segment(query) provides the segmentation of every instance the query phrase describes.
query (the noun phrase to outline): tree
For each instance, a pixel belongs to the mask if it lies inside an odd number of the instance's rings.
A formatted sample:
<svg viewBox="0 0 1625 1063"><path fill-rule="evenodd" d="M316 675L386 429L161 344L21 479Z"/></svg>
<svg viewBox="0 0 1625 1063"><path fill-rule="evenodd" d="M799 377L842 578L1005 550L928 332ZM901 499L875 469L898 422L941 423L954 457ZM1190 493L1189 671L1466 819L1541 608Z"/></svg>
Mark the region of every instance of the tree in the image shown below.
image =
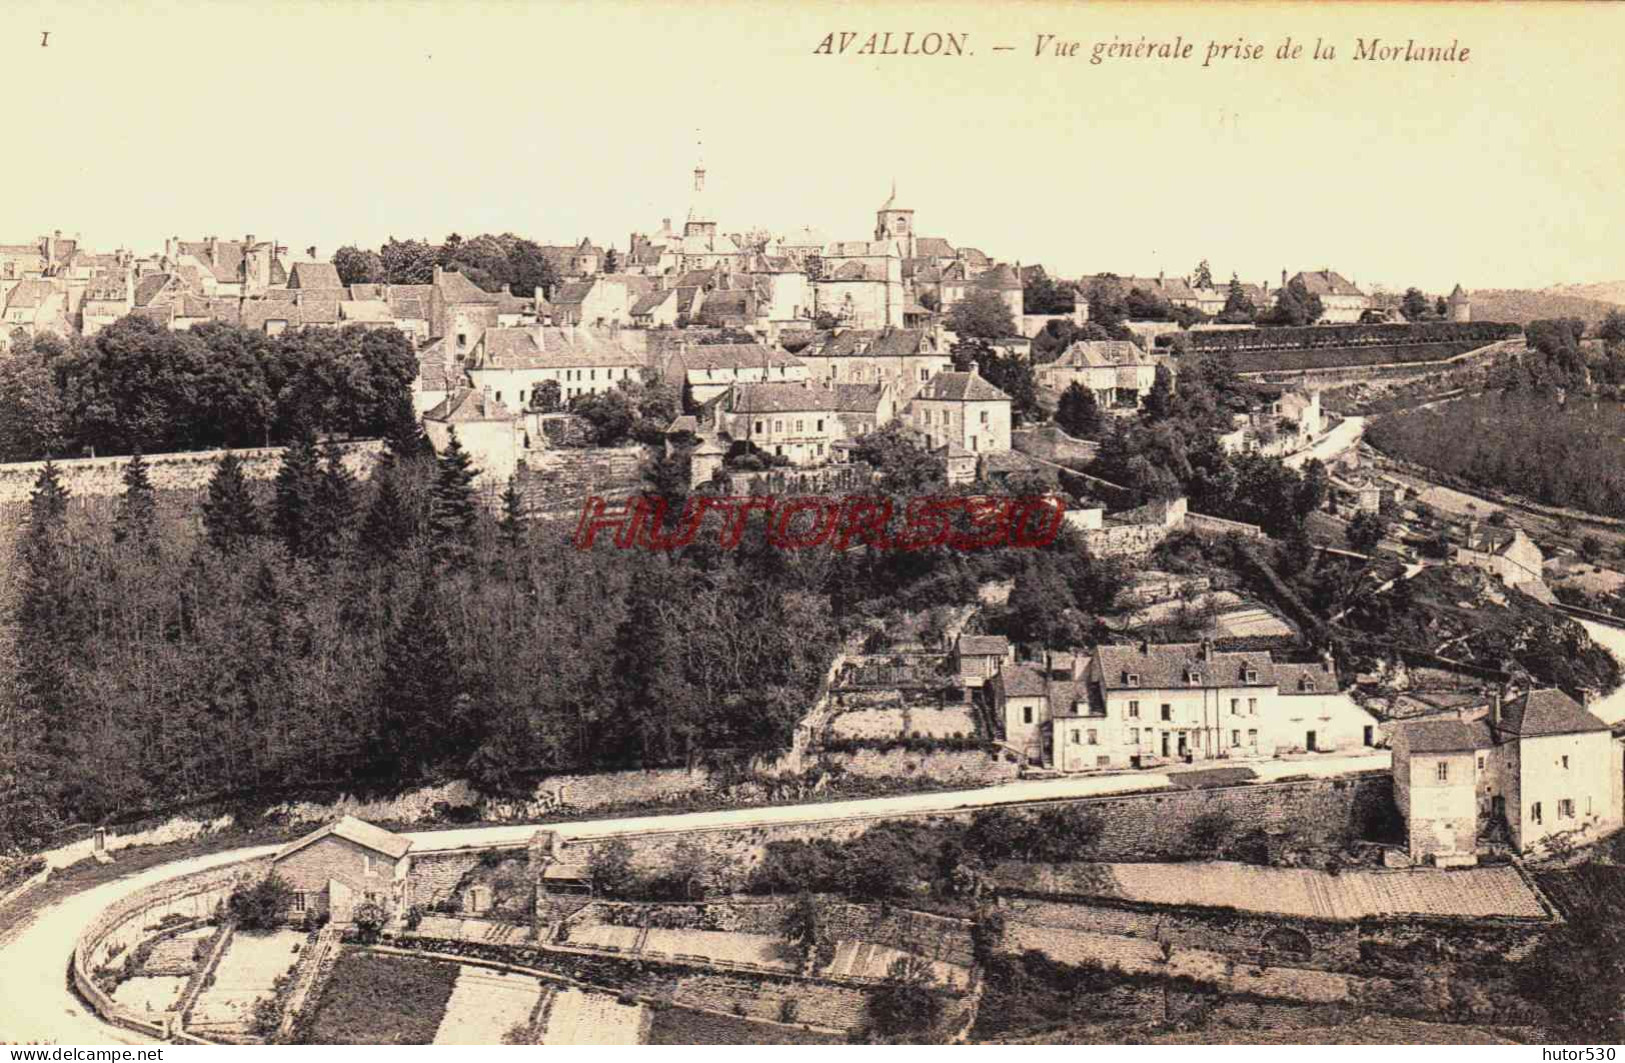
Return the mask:
<svg viewBox="0 0 1625 1063"><path fill-rule="evenodd" d="M222 554L233 554L263 530L258 510L248 487L240 459L233 453L227 452L219 461L208 486L207 498L203 505L203 521L209 541Z"/></svg>
<svg viewBox="0 0 1625 1063"><path fill-rule="evenodd" d="M1414 322L1427 317L1429 313L1429 302L1425 294L1415 287L1407 289L1402 299L1400 309L1403 316L1409 321Z"/></svg>
<svg viewBox="0 0 1625 1063"><path fill-rule="evenodd" d="M1008 307L998 293L984 289L972 289L948 311L946 326L962 340L991 340L1011 336L1017 332Z"/></svg>
<svg viewBox="0 0 1625 1063"><path fill-rule="evenodd" d="M337 249L331 260L343 285L381 283L387 278L382 257L376 252L348 245Z"/></svg>
<svg viewBox="0 0 1625 1063"><path fill-rule="evenodd" d="M1310 294L1301 279L1296 278L1277 291L1277 303L1271 312L1260 319L1261 324L1295 327L1313 324L1321 319L1324 313L1323 305L1318 295Z"/></svg>
<svg viewBox="0 0 1625 1063"><path fill-rule="evenodd" d="M322 478L318 451L313 436L306 435L284 451L281 464L275 481L271 520L272 529L294 558L309 558L324 552L325 544L320 541L317 513Z"/></svg>
<svg viewBox="0 0 1625 1063"><path fill-rule="evenodd" d="M472 547L478 515L473 485L477 475L469 455L463 448L453 427L448 429L448 444L437 460L437 474L433 490L430 511L430 533L438 556L444 559L457 559L465 556Z"/></svg>
<svg viewBox="0 0 1625 1063"><path fill-rule="evenodd" d="M524 544L528 529L528 516L523 496L518 487L517 474L510 477L501 498L503 512L499 526L501 536L510 549L517 550Z"/></svg>
<svg viewBox="0 0 1625 1063"><path fill-rule="evenodd" d="M1433 309L1435 316L1441 320L1447 320L1449 316L1449 303L1443 295L1436 298Z"/></svg>
<svg viewBox="0 0 1625 1063"><path fill-rule="evenodd" d="M890 1037L922 1034L931 1029L940 1018L943 1008L943 999L935 990L935 977L928 960L909 954L894 960L888 971L886 984L872 993L868 1003L868 1015L879 1033Z"/></svg>
<svg viewBox="0 0 1625 1063"><path fill-rule="evenodd" d="M432 282L437 257L435 248L424 241L414 240L398 241L392 236L379 250L380 261L383 269L384 281L391 284L428 284Z"/></svg>
<svg viewBox="0 0 1625 1063"><path fill-rule="evenodd" d="M316 540L326 558L335 555L343 545L352 528L357 506L357 485L354 477L344 465L343 453L335 442L329 441L323 449L323 464L315 498L316 504L312 525Z"/></svg>
<svg viewBox="0 0 1625 1063"><path fill-rule="evenodd" d="M1092 391L1074 380L1062 394L1057 406L1056 422L1059 427L1073 437L1083 439L1096 439L1101 427L1101 412Z"/></svg>
<svg viewBox="0 0 1625 1063"><path fill-rule="evenodd" d="M781 931L786 943L800 954L804 963L817 952L818 947L823 941L821 912L813 895L804 890L798 894L785 914Z"/></svg>
<svg viewBox="0 0 1625 1063"><path fill-rule="evenodd" d="M1352 549L1361 552L1369 552L1379 544L1386 533L1385 523L1378 514L1367 511L1361 511L1352 518L1345 531L1345 537Z"/></svg>
<svg viewBox="0 0 1625 1063"><path fill-rule="evenodd" d="M0 462L23 462L66 453L73 433L73 415L67 395L58 387L48 347L27 338L13 348L9 356L0 357Z"/></svg>
<svg viewBox="0 0 1625 1063"><path fill-rule="evenodd" d="M1237 275L1233 273L1229 283L1225 305L1217 320L1223 323L1238 324L1252 322L1258 309L1247 295Z"/></svg>
<svg viewBox="0 0 1625 1063"><path fill-rule="evenodd" d="M619 272L620 265L619 256L615 248L612 247L607 250L603 263L602 272L606 274L613 274Z"/></svg>
<svg viewBox="0 0 1625 1063"><path fill-rule="evenodd" d="M1167 366L1160 363L1155 367L1152 388L1147 392L1142 404L1142 416L1149 422L1160 421L1170 416L1173 409L1172 375Z"/></svg>
<svg viewBox="0 0 1625 1063"><path fill-rule="evenodd" d="M1016 577L1008 601L1007 623L1011 637L1019 641L1039 646L1065 645L1073 630L1069 615L1075 606L1070 587L1047 555L1039 555Z"/></svg>
<svg viewBox="0 0 1625 1063"><path fill-rule="evenodd" d="M1609 311L1597 327L1596 334L1610 350L1618 348L1625 344L1625 311L1616 309Z"/></svg>
<svg viewBox="0 0 1625 1063"><path fill-rule="evenodd" d="M377 723L374 768L380 773L406 782L421 777L437 755L456 760L464 753L464 733L456 709L460 680L432 578L422 580L406 614L387 640L374 699Z"/></svg>
<svg viewBox="0 0 1625 1063"><path fill-rule="evenodd" d="M588 877L595 895L616 898L628 896L637 878L631 866L632 853L630 845L624 839L615 839L596 847L588 858Z"/></svg>
<svg viewBox="0 0 1625 1063"><path fill-rule="evenodd" d="M418 523L405 502L397 485L397 478L401 475L394 467L384 467L373 477L374 487L373 498L363 521L361 543L368 555L377 560L388 561L409 545L419 532Z"/></svg>
<svg viewBox="0 0 1625 1063"><path fill-rule="evenodd" d="M530 404L532 409L542 412L556 412L562 408L560 384L555 380L544 380L535 387L531 393Z"/></svg>
<svg viewBox="0 0 1625 1063"><path fill-rule="evenodd" d="M228 895L226 903L227 914L241 930L265 930L273 928L283 921L293 898L293 891L288 882L273 871L252 884L239 886Z"/></svg>
<svg viewBox="0 0 1625 1063"><path fill-rule="evenodd" d="M1214 285L1212 272L1207 259L1202 259L1198 265L1191 283L1191 287L1199 289L1212 289Z"/></svg>
<svg viewBox="0 0 1625 1063"><path fill-rule="evenodd" d="M156 523L156 497L139 447L134 450L122 476L125 489L118 503L114 524L114 537L116 542L123 542L130 538L143 543L150 538Z"/></svg>

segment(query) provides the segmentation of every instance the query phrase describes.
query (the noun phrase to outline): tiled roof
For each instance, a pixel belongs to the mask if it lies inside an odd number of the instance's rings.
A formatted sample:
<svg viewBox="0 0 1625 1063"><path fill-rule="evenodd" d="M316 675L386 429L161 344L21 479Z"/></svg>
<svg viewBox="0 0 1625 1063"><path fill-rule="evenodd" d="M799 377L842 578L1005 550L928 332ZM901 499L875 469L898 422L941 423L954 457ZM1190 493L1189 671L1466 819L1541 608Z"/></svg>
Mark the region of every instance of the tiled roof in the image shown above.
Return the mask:
<svg viewBox="0 0 1625 1063"><path fill-rule="evenodd" d="M979 287L990 290L1021 290L1023 286L1020 280L1012 269L1007 265L1000 265L986 271L976 278L976 283Z"/></svg>
<svg viewBox="0 0 1625 1063"><path fill-rule="evenodd" d="M604 334L580 328L530 326L486 329L481 340L482 351L473 369L529 369L595 367L640 367L646 365L645 356L627 350Z"/></svg>
<svg viewBox="0 0 1625 1063"><path fill-rule="evenodd" d="M957 651L962 656L1004 656L1009 652L1010 644L1006 637L995 635L960 635L957 641Z"/></svg>
<svg viewBox="0 0 1625 1063"><path fill-rule="evenodd" d="M152 301L153 297L171 281L173 275L166 273L155 273L143 276L137 281L133 304L137 307L145 307Z"/></svg>
<svg viewBox="0 0 1625 1063"><path fill-rule="evenodd" d="M985 252L973 247L959 247L956 252L959 259L971 267L985 267L991 263L991 259Z"/></svg>
<svg viewBox="0 0 1625 1063"><path fill-rule="evenodd" d="M1041 893L1101 897L1153 905L1212 907L1347 922L1375 918L1424 917L1548 919L1550 915L1537 894L1514 866L1446 870L1423 868L1400 871L1345 870L1335 875L1311 869L1266 867L1226 862L1114 864L1049 864L1005 862L994 869L993 878L998 887Z"/></svg>
<svg viewBox="0 0 1625 1063"><path fill-rule="evenodd" d="M836 384L833 389L836 396L837 407L841 412L877 414L885 393L885 385L881 383L868 384L858 383L856 384Z"/></svg>
<svg viewBox="0 0 1625 1063"><path fill-rule="evenodd" d="M670 289L653 291L639 298L631 308L630 312L634 317L652 313L667 301L674 298L674 290Z"/></svg>
<svg viewBox="0 0 1625 1063"><path fill-rule="evenodd" d="M208 241L180 242L179 253L191 255L205 268L211 271L217 281L226 282L240 281L243 275L244 245L241 241L215 241L215 253L211 256Z"/></svg>
<svg viewBox="0 0 1625 1063"><path fill-rule="evenodd" d="M1070 367L1099 368L1146 365L1150 363L1151 357L1134 343L1122 340L1076 341L1050 365L1063 368Z"/></svg>
<svg viewBox="0 0 1625 1063"><path fill-rule="evenodd" d="M433 285L388 285L387 296L393 316L398 320L428 320Z"/></svg>
<svg viewBox="0 0 1625 1063"><path fill-rule="evenodd" d="M692 415L682 415L675 418L665 429L665 434L688 433L697 435L699 431L699 423L696 417Z"/></svg>
<svg viewBox="0 0 1625 1063"><path fill-rule="evenodd" d="M1399 724L1407 746L1412 753L1430 753L1463 752L1492 748L1494 742L1487 724L1483 720L1467 721L1456 718L1436 718L1406 721Z"/></svg>
<svg viewBox="0 0 1625 1063"><path fill-rule="evenodd" d="M412 845L411 840L350 816L346 816L314 831L286 845L273 856L273 862L279 861L299 850L325 837L334 836L386 855L394 861L405 855Z"/></svg>
<svg viewBox="0 0 1625 1063"><path fill-rule="evenodd" d="M174 316L174 307L169 305L161 306L134 307L128 316L137 317L152 321L166 328L170 326Z"/></svg>
<svg viewBox="0 0 1625 1063"><path fill-rule="evenodd" d="M471 303L482 304L493 304L497 301L494 295L481 289L460 272L442 270L435 277L433 287L439 292L442 299L449 304Z"/></svg>
<svg viewBox="0 0 1625 1063"><path fill-rule="evenodd" d="M1277 682L1274 665L1269 652L1209 652L1206 660L1202 659L1204 647L1202 643L1144 644L1102 645L1098 655L1104 686L1109 690L1148 689L1173 689L1193 687L1272 686ZM1137 683L1128 683L1129 676L1137 676ZM1250 668L1254 678L1246 678Z"/></svg>
<svg viewBox="0 0 1625 1063"><path fill-rule="evenodd" d="M419 374L419 382L422 392L443 392L451 390L451 382L452 378L447 365L445 341L441 338L425 346L418 352Z"/></svg>
<svg viewBox="0 0 1625 1063"><path fill-rule="evenodd" d="M915 246L916 256L924 258L952 258L955 254L955 250L946 239L931 237L917 237Z"/></svg>
<svg viewBox="0 0 1625 1063"><path fill-rule="evenodd" d="M1343 296L1364 296L1363 292L1341 275L1331 270L1299 272L1292 280L1301 281L1308 294L1320 296L1330 295Z"/></svg>
<svg viewBox="0 0 1625 1063"><path fill-rule="evenodd" d="M1516 539L1516 530L1512 528L1487 524L1473 526L1467 531L1464 541L1465 549L1482 553L1503 553L1512 546Z"/></svg>
<svg viewBox="0 0 1625 1063"><path fill-rule="evenodd" d="M423 415L424 418L453 424L467 422L513 420L517 416L500 401L490 396L481 388L463 390L449 396Z"/></svg>
<svg viewBox="0 0 1625 1063"><path fill-rule="evenodd" d="M901 329L890 328L882 330L847 329L835 334L805 353L810 357L900 357L928 353L925 349L928 345L925 331L918 329Z"/></svg>
<svg viewBox="0 0 1625 1063"><path fill-rule="evenodd" d="M725 290L717 289L706 293L699 312L702 322L719 323L726 319L742 318L747 319L754 316L754 293L747 290Z"/></svg>
<svg viewBox="0 0 1625 1063"><path fill-rule="evenodd" d="M837 411L838 406L835 392L831 388L794 383L737 383L730 388L732 400L728 408L730 412L746 414L763 413Z"/></svg>
<svg viewBox="0 0 1625 1063"><path fill-rule="evenodd" d="M1560 690L1548 688L1528 692L1504 706L1498 730L1505 735L1528 737L1608 731L1609 727Z"/></svg>
<svg viewBox="0 0 1625 1063"><path fill-rule="evenodd" d="M341 320L374 323L393 323L394 317L387 302L376 299L357 300L353 299L338 303L339 316Z"/></svg>
<svg viewBox="0 0 1625 1063"><path fill-rule="evenodd" d="M579 305L589 296L597 281L593 279L579 281L565 282L558 285L555 290L551 300L554 306Z"/></svg>
<svg viewBox="0 0 1625 1063"><path fill-rule="evenodd" d="M744 343L740 344L705 344L693 346L679 352L674 358L680 358L683 366L689 370L737 370L743 368L772 367L793 367L805 365L800 359L783 351L777 351L760 344Z"/></svg>
<svg viewBox="0 0 1625 1063"><path fill-rule="evenodd" d="M917 398L929 400L950 401L1010 401L1006 394L974 372L945 372L934 375L917 394Z"/></svg>
<svg viewBox="0 0 1625 1063"><path fill-rule="evenodd" d="M1329 693L1338 691L1338 681L1334 666L1323 663L1299 663L1277 662L1275 666L1277 683L1281 694Z"/></svg>
<svg viewBox="0 0 1625 1063"><path fill-rule="evenodd" d="M292 266L287 284L288 288L309 289L338 288L342 285L337 269L332 263L312 262L298 262Z"/></svg>
<svg viewBox="0 0 1625 1063"><path fill-rule="evenodd" d="M239 325L241 321L241 299L234 297L217 297L208 299L208 316L214 320L233 325Z"/></svg>
<svg viewBox="0 0 1625 1063"><path fill-rule="evenodd" d="M51 282L41 279L27 279L20 282L10 291L6 304L7 309L34 308L40 307L56 292Z"/></svg>
<svg viewBox="0 0 1625 1063"><path fill-rule="evenodd" d="M1046 694L1046 686L1043 674L1036 668L1028 664L1018 664L1002 670L995 679L1007 697L1038 697Z"/></svg>
<svg viewBox="0 0 1625 1063"><path fill-rule="evenodd" d="M1176 298L1193 299L1197 297L1196 290L1192 288L1183 277L1140 278L1136 277L1125 277L1121 279L1125 291L1138 289L1149 294L1158 295L1170 299Z"/></svg>

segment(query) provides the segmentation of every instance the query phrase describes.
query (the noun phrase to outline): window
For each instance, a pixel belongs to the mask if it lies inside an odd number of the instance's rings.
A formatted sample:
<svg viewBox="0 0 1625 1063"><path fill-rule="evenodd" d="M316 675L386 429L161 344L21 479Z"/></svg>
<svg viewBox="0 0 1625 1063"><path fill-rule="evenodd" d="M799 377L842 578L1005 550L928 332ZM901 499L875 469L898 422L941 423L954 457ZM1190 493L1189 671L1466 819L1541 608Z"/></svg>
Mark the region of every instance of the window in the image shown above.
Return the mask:
<svg viewBox="0 0 1625 1063"><path fill-rule="evenodd" d="M979 438L974 436L971 438L972 448L973 451L979 451Z"/></svg>
<svg viewBox="0 0 1625 1063"><path fill-rule="evenodd" d="M1572 799L1560 799L1558 807L1558 818L1574 818L1574 803Z"/></svg>
<svg viewBox="0 0 1625 1063"><path fill-rule="evenodd" d="M919 380L926 383L929 379L929 370L926 366L919 369Z"/></svg>
<svg viewBox="0 0 1625 1063"><path fill-rule="evenodd" d="M589 372L589 381L596 381L596 369L590 369Z"/></svg>
<svg viewBox="0 0 1625 1063"><path fill-rule="evenodd" d="M816 422L816 431L823 434L825 422L824 419L818 419Z"/></svg>
<svg viewBox="0 0 1625 1063"><path fill-rule="evenodd" d="M1087 744L1092 745L1098 745L1098 732L1094 729L1087 730Z"/></svg>
<svg viewBox="0 0 1625 1063"><path fill-rule="evenodd" d="M1127 715L1130 718L1138 718L1140 713L1140 706L1138 700L1131 700L1128 702Z"/></svg>
<svg viewBox="0 0 1625 1063"><path fill-rule="evenodd" d="M1569 757L1565 755L1561 757L1561 767L1566 771L1569 767Z"/></svg>
<svg viewBox="0 0 1625 1063"><path fill-rule="evenodd" d="M296 913L305 912L307 904L307 894L301 891L297 891L292 894L291 910Z"/></svg>
<svg viewBox="0 0 1625 1063"><path fill-rule="evenodd" d="M1160 707L1161 719L1164 721L1172 721L1172 708L1170 704L1163 703Z"/></svg>
<svg viewBox="0 0 1625 1063"><path fill-rule="evenodd" d="M754 432L757 434L763 433L764 429L764 422L759 420L755 422Z"/></svg>
<svg viewBox="0 0 1625 1063"><path fill-rule="evenodd" d="M521 390L518 396L518 400L521 405L525 404L526 399L526 395L525 391Z"/></svg>
<svg viewBox="0 0 1625 1063"><path fill-rule="evenodd" d="M1257 698L1248 698L1248 715L1257 715Z"/></svg>
<svg viewBox="0 0 1625 1063"><path fill-rule="evenodd" d="M1231 715L1240 715L1240 698L1232 698L1230 702Z"/></svg>
<svg viewBox="0 0 1625 1063"><path fill-rule="evenodd" d="M990 415L989 411L983 410L980 415L980 419L982 426L987 427L990 425Z"/></svg>
<svg viewBox="0 0 1625 1063"><path fill-rule="evenodd" d="M1023 706L1023 722L1030 725L1033 721L1033 708L1030 706Z"/></svg>
<svg viewBox="0 0 1625 1063"><path fill-rule="evenodd" d="M1531 805L1530 816L1532 823L1539 824L1542 822L1542 807L1540 802L1536 802Z"/></svg>
<svg viewBox="0 0 1625 1063"><path fill-rule="evenodd" d="M1131 687L1135 687L1139 685L1139 675L1135 673L1125 673L1125 685Z"/></svg>
<svg viewBox="0 0 1625 1063"><path fill-rule="evenodd" d="M1071 744L1075 745L1080 744L1080 734L1079 730L1074 728L1070 732L1070 738Z"/></svg>
<svg viewBox="0 0 1625 1063"><path fill-rule="evenodd" d="M1187 685L1200 685L1201 677L1199 673L1193 670L1189 670L1186 675Z"/></svg>
<svg viewBox="0 0 1625 1063"><path fill-rule="evenodd" d="M502 392L499 390L494 393L495 400L501 403L502 399Z"/></svg>
<svg viewBox="0 0 1625 1063"><path fill-rule="evenodd" d="M1256 729L1248 729L1248 744L1250 748L1256 749L1258 745L1258 733Z"/></svg>
<svg viewBox="0 0 1625 1063"><path fill-rule="evenodd" d="M1478 771L1483 772L1486 766L1486 757L1481 753L1477 758L1477 767Z"/></svg>
<svg viewBox="0 0 1625 1063"><path fill-rule="evenodd" d="M773 424L773 431L776 433L782 433L784 430L784 422L781 420L775 420Z"/></svg>
<svg viewBox="0 0 1625 1063"><path fill-rule="evenodd" d="M1436 779L1440 782L1449 782L1449 763L1446 761L1439 761L1436 766Z"/></svg>
<svg viewBox="0 0 1625 1063"><path fill-rule="evenodd" d="M1128 744L1137 746L1139 743L1139 728L1130 728L1128 732Z"/></svg>
<svg viewBox="0 0 1625 1063"><path fill-rule="evenodd" d="M1232 747L1239 747L1241 743L1240 740L1240 730L1232 730L1231 735L1231 743Z"/></svg>
<svg viewBox="0 0 1625 1063"><path fill-rule="evenodd" d="M1245 682L1249 684L1253 684L1258 682L1258 672L1250 667L1245 674Z"/></svg>
<svg viewBox="0 0 1625 1063"><path fill-rule="evenodd" d="M467 345L467 337L466 333L457 333L457 345L459 349L465 348Z"/></svg>
<svg viewBox="0 0 1625 1063"><path fill-rule="evenodd" d="M804 419L797 419L795 422L795 431L799 434L804 432Z"/></svg>

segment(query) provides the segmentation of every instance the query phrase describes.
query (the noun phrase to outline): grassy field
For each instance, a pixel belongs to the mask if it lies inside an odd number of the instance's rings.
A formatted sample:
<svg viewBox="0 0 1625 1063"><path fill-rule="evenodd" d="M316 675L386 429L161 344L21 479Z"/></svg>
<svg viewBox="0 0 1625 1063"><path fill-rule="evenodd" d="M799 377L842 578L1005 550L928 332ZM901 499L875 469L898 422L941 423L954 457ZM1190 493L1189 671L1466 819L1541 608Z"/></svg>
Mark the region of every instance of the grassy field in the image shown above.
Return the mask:
<svg viewBox="0 0 1625 1063"><path fill-rule="evenodd" d="M1440 361L1485 346L1487 342L1469 341L1465 342L1445 342L1396 346L1366 346L1342 348L1318 348L1299 350L1236 352L1231 355L1236 372L1291 371L1385 364Z"/></svg>
<svg viewBox="0 0 1625 1063"><path fill-rule="evenodd" d="M431 1044L444 1016L460 968L455 964L348 950L340 957L301 1042L311 1044Z"/></svg>
<svg viewBox="0 0 1625 1063"><path fill-rule="evenodd" d="M679 1007L659 1009L655 1014L649 1037L649 1044L662 1045L708 1044L728 1045L769 1044L841 1044L846 1042L840 1037L794 1028L755 1022Z"/></svg>

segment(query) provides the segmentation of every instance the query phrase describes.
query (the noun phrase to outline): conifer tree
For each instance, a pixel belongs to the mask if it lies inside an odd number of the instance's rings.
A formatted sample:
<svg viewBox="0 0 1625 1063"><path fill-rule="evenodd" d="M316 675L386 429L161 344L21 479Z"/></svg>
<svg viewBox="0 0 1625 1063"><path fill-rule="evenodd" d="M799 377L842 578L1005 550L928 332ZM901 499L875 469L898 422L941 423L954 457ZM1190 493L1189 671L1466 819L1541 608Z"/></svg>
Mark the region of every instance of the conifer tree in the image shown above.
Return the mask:
<svg viewBox="0 0 1625 1063"><path fill-rule="evenodd" d="M448 634L439 614L433 578L422 581L407 613L386 643L377 693L379 766L404 778L415 778L431 765L431 756L455 756L458 738L454 710L459 683Z"/></svg>
<svg viewBox="0 0 1625 1063"><path fill-rule="evenodd" d="M438 460L438 472L433 491L430 519L430 530L437 554L445 560L465 556L472 547L478 517L473 485L476 475L471 460L452 427L445 450Z"/></svg>
<svg viewBox="0 0 1625 1063"><path fill-rule="evenodd" d="M325 546L321 539L319 510L322 475L314 437L306 433L285 450L276 479L272 513L273 530L294 557L310 557L322 552Z"/></svg>
<svg viewBox="0 0 1625 1063"><path fill-rule="evenodd" d="M229 451L220 460L208 486L208 495L203 505L203 520L210 543L221 553L232 554L263 531L260 514L249 490L240 459Z"/></svg>
<svg viewBox="0 0 1625 1063"><path fill-rule="evenodd" d="M528 530L528 518L523 497L518 488L517 473L509 479L502 497L503 514L499 526L504 541L510 549L517 550L524 544Z"/></svg>
<svg viewBox="0 0 1625 1063"><path fill-rule="evenodd" d="M362 546L377 560L389 560L409 544L417 533L417 525L399 490L396 479L399 474L396 469L385 466L374 477L375 491L362 526Z"/></svg>
<svg viewBox="0 0 1625 1063"><path fill-rule="evenodd" d="M156 523L156 497L140 448L136 446L123 475L125 490L118 504L114 525L114 536L116 543L132 539L141 542L150 538Z"/></svg>
<svg viewBox="0 0 1625 1063"><path fill-rule="evenodd" d="M421 457L430 457L434 455L434 448L424 431L409 396L404 394L397 397L390 410L385 438L386 449L384 457L385 462L402 462Z"/></svg>
<svg viewBox="0 0 1625 1063"><path fill-rule="evenodd" d="M323 451L323 465L317 485L316 498L317 504L313 523L317 541L322 545L326 556L330 556L340 549L353 524L357 505L355 479L343 463L343 454L336 444L329 442Z"/></svg>

